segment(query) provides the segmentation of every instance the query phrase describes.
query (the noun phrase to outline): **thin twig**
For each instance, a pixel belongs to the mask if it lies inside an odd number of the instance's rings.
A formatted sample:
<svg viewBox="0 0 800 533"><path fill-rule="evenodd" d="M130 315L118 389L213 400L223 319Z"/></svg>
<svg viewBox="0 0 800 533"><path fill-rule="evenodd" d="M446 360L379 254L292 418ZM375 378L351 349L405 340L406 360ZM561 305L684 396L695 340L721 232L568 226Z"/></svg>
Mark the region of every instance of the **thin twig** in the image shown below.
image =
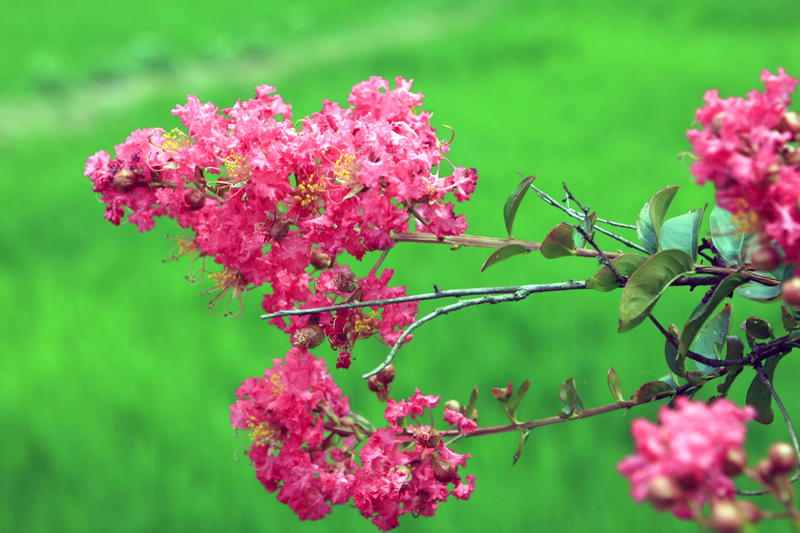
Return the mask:
<svg viewBox="0 0 800 533"><path fill-rule="evenodd" d="M469 296L476 296L490 294L504 294L513 293L522 290L528 290L546 285L536 284L526 285L476 288L444 290L434 287L435 292L391 298L357 302L350 302L315 308L293 309L278 311L268 314L261 315L260 319L267 320L290 316L297 316L367 307L382 307L395 304L416 301L423 301L444 298L453 298ZM704 278L682 277L672 283L672 286L685 286L692 287L712 285L719 281L713 277ZM564 283L555 283L548 285L560 286Z"/></svg>
<svg viewBox="0 0 800 533"><path fill-rule="evenodd" d="M584 220L588 215L591 207L585 207L578 201L567 187L566 182L562 182L562 186L567 196L566 201L569 208L569 199L575 202L583 213Z"/></svg>
<svg viewBox="0 0 800 533"><path fill-rule="evenodd" d="M579 225L573 226L579 232L586 242L588 242L598 253L601 264L602 263L609 268L616 278L619 283L624 286L627 282L627 278L619 272L608 257L597 245L589 233L587 232Z"/></svg>
<svg viewBox="0 0 800 533"><path fill-rule="evenodd" d="M487 303L492 304L510 301L517 301L522 300L535 293L582 289L586 288L586 281L570 281L559 283L522 286L513 292L500 295L486 295L482 297L462 301L438 308L431 313L415 321L401 334L384 362L371 371L363 375L362 379L367 379L376 374L392 362L396 354L410 333L425 323L436 318L464 308ZM441 290L440 294L446 292Z"/></svg>
<svg viewBox="0 0 800 533"><path fill-rule="evenodd" d="M562 210L570 216L582 221L583 217L575 210L564 206L542 191L533 185L530 185L531 190L532 189L547 203ZM605 234L631 248L647 254L649 255L648 251L641 246L626 239L621 236L599 227L594 228L600 232Z"/></svg>
<svg viewBox="0 0 800 533"><path fill-rule="evenodd" d="M763 369L760 361L753 366L763 384L769 391L776 403L782 414L791 438L795 453L800 464L800 445L794 428L790 418L780 398ZM750 491L736 490L737 494L749 496L764 495L768 491ZM794 482L800 478L800 470L789 481Z"/></svg>

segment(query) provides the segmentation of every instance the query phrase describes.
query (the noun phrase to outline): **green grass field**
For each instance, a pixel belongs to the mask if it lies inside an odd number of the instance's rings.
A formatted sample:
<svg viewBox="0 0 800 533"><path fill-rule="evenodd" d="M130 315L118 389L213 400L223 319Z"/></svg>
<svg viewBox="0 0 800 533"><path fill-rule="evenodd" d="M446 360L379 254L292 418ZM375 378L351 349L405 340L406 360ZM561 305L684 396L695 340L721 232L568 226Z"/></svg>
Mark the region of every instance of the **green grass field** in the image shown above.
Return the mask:
<svg viewBox="0 0 800 533"><path fill-rule="evenodd" d="M227 412L237 385L286 353L289 339L259 321L260 294L250 294L244 320L226 320L209 315L199 289L184 282L186 262L164 263L176 226L167 221L148 234L107 223L83 173L85 158L100 149L111 151L135 128L179 125L169 111L190 93L226 108L264 82L277 88L299 117L320 109L323 98L343 102L354 84L372 75L414 78L437 127L451 125L457 133L449 157L457 164L477 167L481 178L466 212L472 234L503 236L502 204L523 173L537 175L537 186L558 195L562 180L601 216L631 223L652 194L666 185L682 185L669 213L678 214L713 201L713 189L696 187L677 155L689 147L685 134L706 89L719 88L723 95L741 95L758 86L762 68L800 74L796 2L668 2L457 2L451 1L274 3L142 2L112 5L98 2L16 4L0 22L4 43L0 92L0 172L9 203L0 211L0 295L2 302L0 344L0 531L374 531L354 509L340 508L322 522L303 523L262 489L246 461L238 462ZM627 393L665 373L663 341L649 324L622 335L615 333L620 293L579 292L533 296L524 302L469 309L425 325L397 357L396 399L421 391L464 400L476 384L482 392L480 425L505 422L489 388L532 378L522 415L530 419L555 415L562 381L574 375L587 406L610 403L605 371L614 366ZM648 404L625 416L618 413L534 431L517 466L511 466L517 437L509 434L462 441L456 451L472 453L466 472L479 476L470 502L450 501L432 518L403 517L399 530L429 531L695 531L695 527L634 503L614 464L633 450L628 427L634 416L654 417L658 406ZM599 268L593 260L547 260L534 253L479 271L487 251L408 244L393 249L385 264L410 294L448 288L587 279ZM358 377L386 356L386 348L375 342L359 346L352 370L333 372L355 409L378 422L383 411ZM563 215L528 196L515 223L515 237L539 241ZM661 322L682 324L702 296L676 287L655 308ZM798 414L800 396L791 390L798 361L787 359L775 382L791 413ZM785 426L751 427L750 454L760 458L769 442L786 438ZM756 314L776 320L776 308L736 300L734 323ZM730 396L742 403L747 384L743 378Z"/></svg>

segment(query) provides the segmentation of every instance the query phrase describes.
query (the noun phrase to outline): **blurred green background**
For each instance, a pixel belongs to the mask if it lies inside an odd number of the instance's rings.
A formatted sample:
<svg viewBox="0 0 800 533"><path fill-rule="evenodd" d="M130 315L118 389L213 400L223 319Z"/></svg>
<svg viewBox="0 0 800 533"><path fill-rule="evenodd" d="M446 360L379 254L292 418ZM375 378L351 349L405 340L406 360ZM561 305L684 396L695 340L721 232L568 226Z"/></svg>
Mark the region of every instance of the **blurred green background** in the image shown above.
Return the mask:
<svg viewBox="0 0 800 533"><path fill-rule="evenodd" d="M259 320L259 294L250 294L244 320L224 320L208 314L198 289L183 281L187 262L164 263L175 227L168 221L146 235L107 223L82 171L86 157L101 149L110 151L136 127L177 127L170 110L190 93L226 108L264 82L277 87L299 118L321 108L322 98L344 102L352 85L372 75L413 77L437 128L447 123L457 131L450 158L457 164L477 167L481 176L473 201L461 208L473 234L503 236L502 203L519 179L515 171L538 175L536 185L556 195L563 180L602 216L632 223L651 194L668 184L684 185L669 213L678 214L713 200L712 189L695 187L676 154L689 148L685 136L706 88L720 88L723 95L742 95L759 84L761 68L800 74L796 2L595 2L551 1L259 2L157 1L60 3L51 0L9 7L1 21L3 82L0 86L0 173L9 201L0 212L0 293L3 303L0 319L0 531L374 531L353 509L340 508L322 522L303 523L262 489L247 462L234 462L234 450L245 441L233 439L227 416L236 386L287 352L288 339ZM560 407L557 395L562 381L574 375L588 407L609 403L605 372L613 364L627 393L664 374L663 341L648 323L625 335L616 334L619 293L580 292L534 296L521 303L472 308L427 324L399 354L395 398L421 391L465 400L474 385L480 387L481 426L505 422L489 388L530 378L533 384L520 413L529 418L552 416ZM633 416L655 416L657 406L647 405L626 416L620 413L534 431L517 466L510 465L517 437L510 434L460 441L458 451L474 454L466 471L479 477L472 500L443 504L435 518L402 517L400 530L447 532L528 527L546 531L695 531L696 527L633 503L614 464L632 450L628 427ZM444 288L587 279L599 268L592 260L547 261L537 254L516 258L479 273L488 251L400 244L385 262L411 294ZM382 410L357 376L385 357L386 349L375 341L359 345L352 370L333 372L356 410L379 422ZM514 228L519 238L539 240L564 217L529 195ZM661 322L683 324L702 294L674 288L655 309ZM748 452L759 458L770 441L787 438L784 426L752 427ZM797 361L788 359L775 381L791 412L798 414L798 395L790 393ZM775 319L774 306L735 302L735 323L755 313ZM749 375L731 393L742 403Z"/></svg>

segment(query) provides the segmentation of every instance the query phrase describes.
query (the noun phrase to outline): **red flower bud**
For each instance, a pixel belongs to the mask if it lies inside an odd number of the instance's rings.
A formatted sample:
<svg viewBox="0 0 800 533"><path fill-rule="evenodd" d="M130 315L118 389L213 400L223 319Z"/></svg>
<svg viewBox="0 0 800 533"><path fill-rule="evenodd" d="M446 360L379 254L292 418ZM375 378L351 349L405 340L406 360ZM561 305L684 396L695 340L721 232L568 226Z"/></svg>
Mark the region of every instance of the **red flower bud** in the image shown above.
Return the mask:
<svg viewBox="0 0 800 533"><path fill-rule="evenodd" d="M389 364L378 372L376 376L378 380L385 385L387 385L392 382L395 376L395 368L393 364Z"/></svg>
<svg viewBox="0 0 800 533"><path fill-rule="evenodd" d="M347 293L355 291L359 285L355 281L355 273L348 271L342 271L335 274L332 281L335 288L341 292Z"/></svg>
<svg viewBox="0 0 800 533"><path fill-rule="evenodd" d="M755 523L759 521L761 517L761 511L756 504L748 500L740 500L736 502L736 504L743 519L749 523Z"/></svg>
<svg viewBox="0 0 800 533"><path fill-rule="evenodd" d="M736 533L740 531L742 524L742 518L736 505L733 501L725 500L720 500L712 504L711 513L711 528L718 533Z"/></svg>
<svg viewBox="0 0 800 533"><path fill-rule="evenodd" d="M331 266L332 262L331 256L326 253L319 248L315 248L311 250L310 257L310 264L317 270L323 270L327 269Z"/></svg>
<svg viewBox="0 0 800 533"><path fill-rule="evenodd" d="M456 478L457 470L456 466L451 462L437 456L432 459L431 463L433 470L435 479L441 483L450 483Z"/></svg>
<svg viewBox="0 0 800 533"><path fill-rule="evenodd" d="M658 510L663 510L671 508L674 504L682 498L683 494L681 490L672 478L661 475L653 478L648 484L646 498Z"/></svg>
<svg viewBox="0 0 800 533"><path fill-rule="evenodd" d="M121 192L128 192L137 186L138 182L138 178L135 172L129 169L125 169L123 168L116 172L113 178L113 186Z"/></svg>
<svg viewBox="0 0 800 533"><path fill-rule="evenodd" d="M447 410L452 410L458 412L461 410L461 406L460 402L454 399L453 399L446 401L445 408Z"/></svg>
<svg viewBox="0 0 800 533"><path fill-rule="evenodd" d="M318 347L325 339L325 335L321 327L316 324L312 324L295 332L292 339L292 344L296 347L311 349Z"/></svg>
<svg viewBox="0 0 800 533"><path fill-rule="evenodd" d="M207 185L207 181L204 175L203 168L198 166L194 169L194 181L201 189L205 189Z"/></svg>
<svg viewBox="0 0 800 533"><path fill-rule="evenodd" d="M794 306L800 305L800 277L794 277L783 283L781 287L781 296L787 304Z"/></svg>
<svg viewBox="0 0 800 533"><path fill-rule="evenodd" d="M747 457L744 451L731 448L729 448L723 463L723 470L726 475L730 477L734 477L742 473L742 472L747 465Z"/></svg>
<svg viewBox="0 0 800 533"><path fill-rule="evenodd" d="M205 194L198 189L192 188L187 188L184 192L184 200L189 207L192 211L196 211L204 207L206 200Z"/></svg>
<svg viewBox="0 0 800 533"><path fill-rule="evenodd" d="M377 376L373 374L368 380L368 389L374 392L379 392L384 389L383 384L379 382Z"/></svg>
<svg viewBox="0 0 800 533"><path fill-rule="evenodd" d="M792 471L795 468L797 461L794 448L788 442L778 442L771 445L768 452L768 457L772 464L771 471L775 474L785 474Z"/></svg>
<svg viewBox="0 0 800 533"><path fill-rule="evenodd" d="M766 245L756 249L752 254L751 259L751 263L755 269L762 271L771 271L777 269L781 263L781 257L778 251L774 247Z"/></svg>

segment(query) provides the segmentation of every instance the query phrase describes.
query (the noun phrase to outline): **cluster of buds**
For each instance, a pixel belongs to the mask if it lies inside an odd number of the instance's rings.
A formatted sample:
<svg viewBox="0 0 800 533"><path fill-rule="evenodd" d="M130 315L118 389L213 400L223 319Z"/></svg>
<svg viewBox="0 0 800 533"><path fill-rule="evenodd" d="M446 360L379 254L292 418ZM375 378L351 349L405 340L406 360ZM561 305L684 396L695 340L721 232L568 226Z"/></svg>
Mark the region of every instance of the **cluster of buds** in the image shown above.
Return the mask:
<svg viewBox="0 0 800 533"><path fill-rule="evenodd" d="M390 384L395 379L395 368L393 364L388 364L377 373L369 378L368 383L369 390L376 393L378 400L382 402L386 402L389 400Z"/></svg>

